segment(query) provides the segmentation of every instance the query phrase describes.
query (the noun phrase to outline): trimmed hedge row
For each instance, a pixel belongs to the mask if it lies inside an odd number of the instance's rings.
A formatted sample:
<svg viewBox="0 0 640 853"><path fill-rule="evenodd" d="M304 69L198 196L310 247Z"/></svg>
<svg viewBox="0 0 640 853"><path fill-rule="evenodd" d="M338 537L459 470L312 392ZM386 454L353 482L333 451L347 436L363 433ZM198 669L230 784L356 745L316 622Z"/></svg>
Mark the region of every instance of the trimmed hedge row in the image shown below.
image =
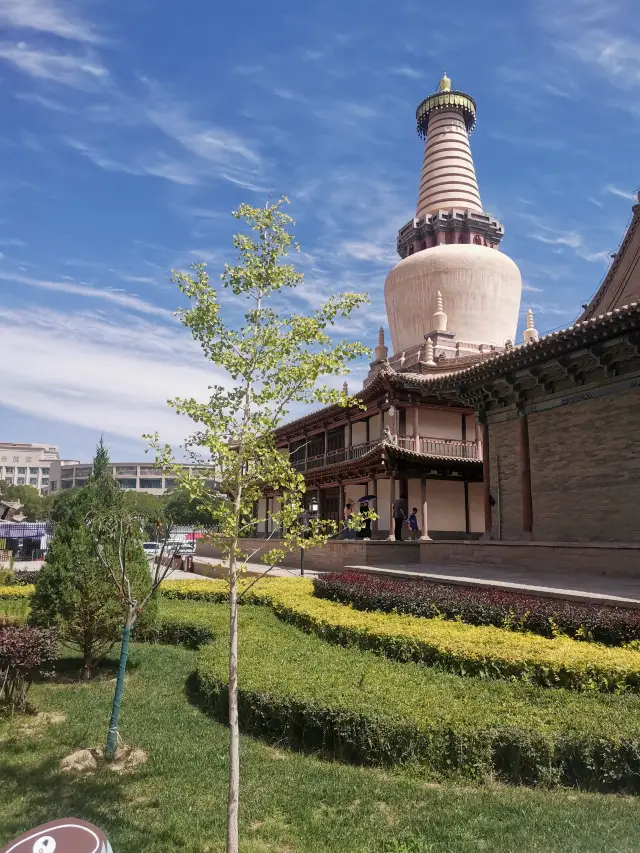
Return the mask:
<svg viewBox="0 0 640 853"><path fill-rule="evenodd" d="M575 639L592 641L614 646L618 646L640 639L640 610L590 603L547 598L524 593L493 588L473 588L456 585L435 583L417 579L391 579L359 572L327 573L313 580L315 596L351 605L360 610L371 611L396 612L429 618L440 616L451 619L459 619L472 625L491 625L515 631L528 631L550 638L562 633Z"/></svg>
<svg viewBox="0 0 640 853"><path fill-rule="evenodd" d="M494 678L518 679L542 686L619 693L640 691L640 652L583 643L564 637L551 640L531 634L520 634L489 626L471 626L458 622L375 612L364 613L337 603L315 597L311 579L273 578L263 580L248 592L246 602L268 605L282 619L309 633L315 633L330 642L346 646L357 646L400 661L413 661L449 670L458 674ZM224 580L213 581L170 581L162 587L162 593L203 601L220 601L227 587Z"/></svg>
<svg viewBox="0 0 640 853"><path fill-rule="evenodd" d="M564 637L551 640L530 634L520 634L489 626L471 626L458 622L375 612L363 613L337 603L314 597L312 583L309 579L274 578L264 580L252 587L244 602L268 605L282 619L331 642L346 646L354 645L400 661L414 661L452 671L458 674L494 678L517 679L544 686L618 693L640 691L640 652L583 643ZM161 587L162 598L219 602L227 597L227 583L223 580L167 581ZM245 587L250 581L243 580L241 587Z"/></svg>
<svg viewBox="0 0 640 853"><path fill-rule="evenodd" d="M440 777L461 776L477 780L490 776L515 784L563 784L596 790L636 792L640 791L640 738L637 725L640 712L639 696L580 695L521 684L470 679L411 663L401 665L355 648L337 648L280 622L264 608L244 607L240 615L239 652L241 658L239 709L242 730L294 748L315 752L351 762L374 765L412 764L425 766ZM205 645L198 655L197 677L201 695L213 714L225 721L227 710L227 640ZM216 633L227 631L227 608L212 606L211 622Z"/></svg>
<svg viewBox="0 0 640 853"><path fill-rule="evenodd" d="M190 648L198 648L203 644L210 641L214 636L210 627L210 609L207 605L177 600L164 600L170 596L161 596L157 624L145 628L135 629L133 640L140 642L152 642L186 646ZM33 592L33 587L10 586L12 587L0 587L0 624L22 624L27 620L29 611L29 598Z"/></svg>
<svg viewBox="0 0 640 853"><path fill-rule="evenodd" d="M189 603L181 601L165 601L161 599L157 621L155 625L139 630L134 630L133 640L140 642L162 643L172 645L183 645L189 648L196 649L214 639L214 632L211 626L211 608L208 604Z"/></svg>
<svg viewBox="0 0 640 853"><path fill-rule="evenodd" d="M30 598L33 594L35 590L35 586L32 584L16 585L0 586L0 600L21 599Z"/></svg>

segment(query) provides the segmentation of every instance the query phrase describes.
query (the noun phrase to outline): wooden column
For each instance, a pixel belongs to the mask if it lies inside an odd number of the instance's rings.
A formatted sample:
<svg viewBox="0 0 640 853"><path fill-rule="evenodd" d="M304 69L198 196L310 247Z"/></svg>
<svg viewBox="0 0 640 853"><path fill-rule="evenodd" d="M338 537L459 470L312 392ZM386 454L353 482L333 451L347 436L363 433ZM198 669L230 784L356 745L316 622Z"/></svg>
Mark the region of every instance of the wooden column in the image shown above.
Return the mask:
<svg viewBox="0 0 640 853"><path fill-rule="evenodd" d="M483 449L482 428L481 424L476 417L475 426L475 432L476 454L476 459L483 459Z"/></svg>
<svg viewBox="0 0 640 853"><path fill-rule="evenodd" d="M373 508L377 515L379 510L377 499L378 492L377 485L377 477L373 475L372 484L372 494L377 498L374 502ZM376 517L372 522L372 535L378 533L379 529L379 519Z"/></svg>
<svg viewBox="0 0 640 853"><path fill-rule="evenodd" d="M413 426L414 448L415 452L420 452L419 431L419 410L417 406L413 408Z"/></svg>
<svg viewBox="0 0 640 853"><path fill-rule="evenodd" d="M342 481L339 484L339 511L338 530L343 530L345 504L344 497L344 487Z"/></svg>
<svg viewBox="0 0 640 853"><path fill-rule="evenodd" d="M325 467L327 465L328 445L328 430L329 429L325 428L324 433L324 463Z"/></svg>
<svg viewBox="0 0 640 853"><path fill-rule="evenodd" d="M421 479L422 525L420 541L432 541L428 534L428 514L427 491L427 481L426 477L422 477Z"/></svg>
<svg viewBox="0 0 640 853"><path fill-rule="evenodd" d="M352 438L353 432L352 427L352 423L350 420L347 425L346 434L346 446L349 450L352 446Z"/></svg>
<svg viewBox="0 0 640 853"><path fill-rule="evenodd" d="M270 532L269 526L270 522L269 503L271 499L267 496L265 499L265 536L268 536Z"/></svg>
<svg viewBox="0 0 640 853"><path fill-rule="evenodd" d="M395 491L396 493L396 480L395 476L392 472L389 479L390 481L390 493L389 516L389 530L388 541L395 541L394 530L393 506L396 498Z"/></svg>
<svg viewBox="0 0 640 853"><path fill-rule="evenodd" d="M370 441L370 418L366 418L365 421L365 441L367 445Z"/></svg>
<svg viewBox="0 0 640 853"><path fill-rule="evenodd" d="M307 471L308 465L308 457L309 439L308 435L304 435L304 470Z"/></svg>
<svg viewBox="0 0 640 853"><path fill-rule="evenodd" d="M490 535L492 528L491 486L490 479L490 466L489 443L489 428L485 419L482 423L482 450L483 472L483 490L484 502L485 524L485 533Z"/></svg>
<svg viewBox="0 0 640 853"><path fill-rule="evenodd" d="M520 411L519 417L520 453L520 464L522 495L523 533L530 536L533 531L533 512L531 482L530 453L529 439L528 420L526 413Z"/></svg>
<svg viewBox="0 0 640 853"><path fill-rule="evenodd" d="M465 532L470 534L470 516L469 493L469 484L466 480L463 485L464 485L464 502L465 524Z"/></svg>

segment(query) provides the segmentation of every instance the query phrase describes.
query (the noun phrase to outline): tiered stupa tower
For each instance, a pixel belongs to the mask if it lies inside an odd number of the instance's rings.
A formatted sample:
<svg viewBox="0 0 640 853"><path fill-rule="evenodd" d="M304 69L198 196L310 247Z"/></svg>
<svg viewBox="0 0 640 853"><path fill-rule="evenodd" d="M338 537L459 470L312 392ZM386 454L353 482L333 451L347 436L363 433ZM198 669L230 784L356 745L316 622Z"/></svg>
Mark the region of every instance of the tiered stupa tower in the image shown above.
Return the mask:
<svg viewBox="0 0 640 853"><path fill-rule="evenodd" d="M439 85L439 90L422 101L416 112L418 133L426 142L415 218L400 229L397 244L401 260L386 278L385 299L394 355L388 359L394 367L406 370L423 361L426 340L435 355L428 361L455 370L452 360L462 357L481 357L481 353L501 350L507 341L515 341L521 293L521 277L516 264L497 249L505 230L499 222L483 211L469 140L476 123L476 103L470 95L451 89L451 81L445 74Z"/></svg>

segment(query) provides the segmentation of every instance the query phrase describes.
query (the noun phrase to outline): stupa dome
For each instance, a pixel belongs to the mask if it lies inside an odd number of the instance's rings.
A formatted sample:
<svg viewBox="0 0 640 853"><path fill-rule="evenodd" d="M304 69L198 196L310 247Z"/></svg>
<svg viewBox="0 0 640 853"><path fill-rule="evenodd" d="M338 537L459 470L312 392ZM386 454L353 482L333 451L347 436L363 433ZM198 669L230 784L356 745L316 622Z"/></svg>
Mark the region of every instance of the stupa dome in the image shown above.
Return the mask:
<svg viewBox="0 0 640 853"><path fill-rule="evenodd" d="M398 353L425 342L423 337L434 329L425 327L433 322L433 315L438 309L438 291L441 295L448 319L448 330L454 333L457 339L472 343L492 344L502 348L507 340L515 341L522 287L520 272L516 264L502 252L482 245L459 243L435 246L409 255L399 262L385 279L385 300L394 353Z"/></svg>

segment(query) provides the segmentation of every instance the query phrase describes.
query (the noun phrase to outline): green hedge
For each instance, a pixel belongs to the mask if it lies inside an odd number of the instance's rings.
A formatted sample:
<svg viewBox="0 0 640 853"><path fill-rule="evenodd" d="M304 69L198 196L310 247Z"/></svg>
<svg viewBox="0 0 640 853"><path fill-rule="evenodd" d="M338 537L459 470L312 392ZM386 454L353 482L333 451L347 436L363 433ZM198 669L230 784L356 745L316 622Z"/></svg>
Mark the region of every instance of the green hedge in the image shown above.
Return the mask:
<svg viewBox="0 0 640 853"><path fill-rule="evenodd" d="M153 642L174 645L183 645L195 649L212 640L215 636L211 623L211 606L203 603L179 601L165 601L161 599L159 610L158 619L155 625L139 631L134 631L133 640L140 642Z"/></svg>
<svg viewBox="0 0 640 853"><path fill-rule="evenodd" d="M214 635L210 627L211 609L207 604L196 601L168 600L164 596L160 598L158 618L154 626L134 630L133 639L139 642L154 642L175 645L184 645L190 648L197 648L212 639ZM13 589L22 591L18 595L2 594L7 591L0 587L0 624L24 624L29 615L29 595L24 594L25 587L14 587Z"/></svg>
<svg viewBox="0 0 640 853"><path fill-rule="evenodd" d="M376 765L420 764L443 777L456 775L478 780L490 776L515 784L560 784L607 791L640 792L640 697L586 694L463 677L410 663L400 664L357 649L335 647L280 622L265 608L244 607L240 614L240 717L243 730L289 746L353 762ZM202 697L216 716L226 718L227 644L224 640L203 646L198 657L198 681ZM221 636L226 629L226 608L211 606L210 626Z"/></svg>
<svg viewBox="0 0 640 853"><path fill-rule="evenodd" d="M627 648L612 648L593 643L584 643L565 637L550 639L531 634L516 633L492 626L475 626L437 618L430 619L394 613L362 612L345 605L313 596L313 583L307 579L275 578L264 580L252 587L246 598L247 603L263 604L271 608L279 617L306 632L313 633L332 643L369 650L399 661L412 661L449 670L457 674L497 679L516 679L547 687L562 687L573 690L619 693L640 692L640 652ZM171 581L162 587L162 593L202 601L218 602L225 597L227 586L224 581Z"/></svg>

